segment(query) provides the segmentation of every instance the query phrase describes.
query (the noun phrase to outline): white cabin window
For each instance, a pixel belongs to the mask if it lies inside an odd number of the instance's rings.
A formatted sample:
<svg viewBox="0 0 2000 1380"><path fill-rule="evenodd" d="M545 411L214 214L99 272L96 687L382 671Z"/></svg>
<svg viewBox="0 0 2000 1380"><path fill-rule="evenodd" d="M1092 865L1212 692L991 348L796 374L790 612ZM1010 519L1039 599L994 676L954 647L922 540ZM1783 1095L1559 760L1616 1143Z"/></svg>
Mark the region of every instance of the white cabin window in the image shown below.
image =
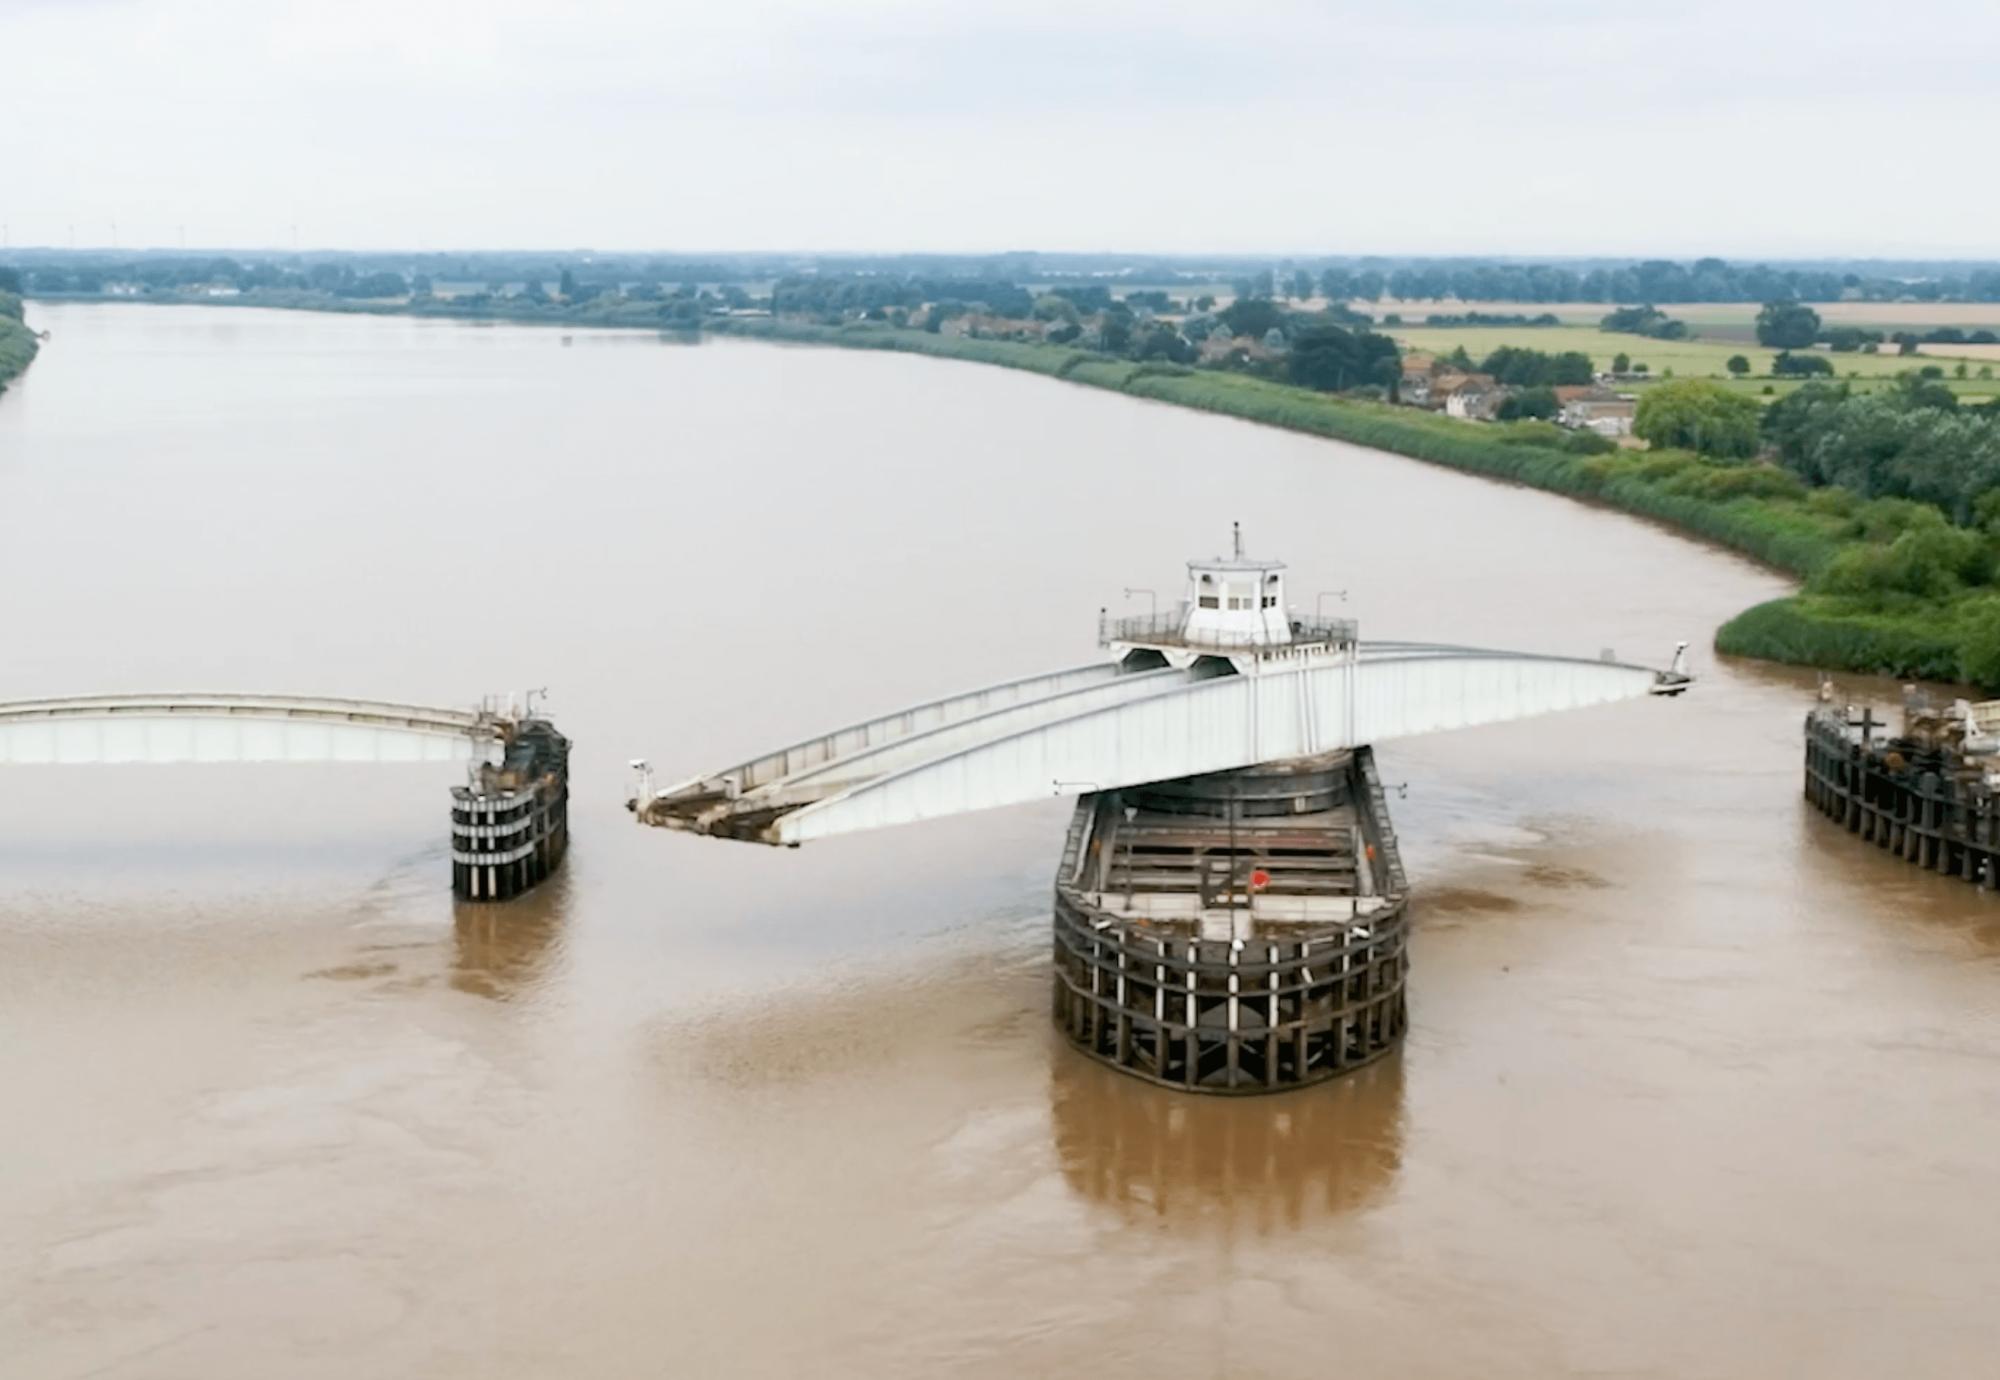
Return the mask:
<svg viewBox="0 0 2000 1380"><path fill-rule="evenodd" d="M1198 599L1198 606L1203 609L1216 609L1220 607L1218 597L1212 593L1202 593Z"/></svg>

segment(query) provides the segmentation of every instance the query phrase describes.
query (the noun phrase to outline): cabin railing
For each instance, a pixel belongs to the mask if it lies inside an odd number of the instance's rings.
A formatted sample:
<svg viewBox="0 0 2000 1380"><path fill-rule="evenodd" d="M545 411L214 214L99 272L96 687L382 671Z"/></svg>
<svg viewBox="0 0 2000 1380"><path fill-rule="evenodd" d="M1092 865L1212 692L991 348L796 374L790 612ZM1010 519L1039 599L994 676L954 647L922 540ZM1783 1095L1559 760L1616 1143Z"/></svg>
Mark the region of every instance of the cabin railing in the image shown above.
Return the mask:
<svg viewBox="0 0 2000 1380"><path fill-rule="evenodd" d="M1274 642L1263 632L1236 634L1211 630L1191 639L1183 631L1188 614L1182 609L1115 617L1100 612L1099 646L1107 647L1117 642L1135 642L1227 650L1286 645ZM1358 636L1358 624L1355 620L1293 613L1288 619L1291 644L1351 644Z"/></svg>

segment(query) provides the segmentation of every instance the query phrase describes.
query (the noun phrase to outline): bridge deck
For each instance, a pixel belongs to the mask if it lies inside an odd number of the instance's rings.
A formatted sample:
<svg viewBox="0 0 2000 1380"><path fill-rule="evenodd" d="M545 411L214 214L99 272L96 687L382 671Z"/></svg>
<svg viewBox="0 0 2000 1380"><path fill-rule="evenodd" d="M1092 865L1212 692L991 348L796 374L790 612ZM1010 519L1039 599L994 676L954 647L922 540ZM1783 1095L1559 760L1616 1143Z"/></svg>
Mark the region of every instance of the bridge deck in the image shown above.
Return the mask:
<svg viewBox="0 0 2000 1380"><path fill-rule="evenodd" d="M1370 643L1351 650L1316 645L1233 662L1218 656L1183 670L1130 670L1114 662L1020 681L905 711L699 778L633 802L642 822L718 836L784 844L1025 801L1225 771L1411 736L1642 697L1663 685L1660 672L1627 663L1432 644Z"/></svg>
<svg viewBox="0 0 2000 1380"><path fill-rule="evenodd" d="M33 764L466 760L495 753L509 721L487 712L342 698L188 692L165 694L121 694L0 702L0 763Z"/></svg>

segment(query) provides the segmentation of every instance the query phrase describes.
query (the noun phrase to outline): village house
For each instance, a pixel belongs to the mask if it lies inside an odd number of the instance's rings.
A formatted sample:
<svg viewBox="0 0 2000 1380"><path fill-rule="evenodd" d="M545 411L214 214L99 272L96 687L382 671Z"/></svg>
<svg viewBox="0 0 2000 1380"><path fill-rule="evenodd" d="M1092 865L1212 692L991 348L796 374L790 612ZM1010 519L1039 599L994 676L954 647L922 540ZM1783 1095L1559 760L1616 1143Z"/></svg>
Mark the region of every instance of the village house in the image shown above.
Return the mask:
<svg viewBox="0 0 2000 1380"><path fill-rule="evenodd" d="M1242 365L1254 361L1263 361L1275 357L1273 352L1257 339L1249 335L1233 336L1225 329L1218 328L1203 341L1198 356L1198 362L1204 365Z"/></svg>
<svg viewBox="0 0 2000 1380"><path fill-rule="evenodd" d="M963 316L951 318L941 324L939 334L948 337L1033 341L1042 339L1044 323L983 313L968 313Z"/></svg>
<svg viewBox="0 0 2000 1380"><path fill-rule="evenodd" d="M1556 421L1565 428L1588 430L1616 439L1631 434L1636 411L1636 401L1631 397L1597 385L1558 386L1554 391L1560 409Z"/></svg>
<svg viewBox="0 0 2000 1380"><path fill-rule="evenodd" d="M1491 420L1507 392L1492 375L1452 371L1435 375L1431 381L1426 405L1433 410L1441 410L1453 417L1468 420Z"/></svg>
<svg viewBox="0 0 2000 1380"><path fill-rule="evenodd" d="M1511 391L1500 385L1468 384L1456 389L1446 401L1446 414L1462 420L1490 421L1496 418L1500 404Z"/></svg>
<svg viewBox="0 0 2000 1380"><path fill-rule="evenodd" d="M1436 366L1435 356L1425 352L1409 352L1402 357L1398 394L1399 400L1407 405L1420 407L1427 406L1433 383L1433 371Z"/></svg>

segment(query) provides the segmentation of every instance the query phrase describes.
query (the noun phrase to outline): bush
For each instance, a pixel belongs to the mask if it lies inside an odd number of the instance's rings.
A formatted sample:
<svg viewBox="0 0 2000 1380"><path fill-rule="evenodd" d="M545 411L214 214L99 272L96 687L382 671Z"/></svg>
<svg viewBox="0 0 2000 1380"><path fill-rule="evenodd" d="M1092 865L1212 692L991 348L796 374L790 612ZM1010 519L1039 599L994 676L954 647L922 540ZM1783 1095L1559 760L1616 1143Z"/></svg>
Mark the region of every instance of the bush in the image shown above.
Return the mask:
<svg viewBox="0 0 2000 1380"><path fill-rule="evenodd" d="M1635 467L1636 476L1646 481L1655 483L1670 479L1699 464L1698 458L1687 451L1651 451L1641 458Z"/></svg>
<svg viewBox="0 0 2000 1380"><path fill-rule="evenodd" d="M1619 449L1617 443L1609 437L1593 431L1579 429L1569 432L1562 440L1562 448L1569 453L1579 455L1606 455L1616 453Z"/></svg>
<svg viewBox="0 0 2000 1380"><path fill-rule="evenodd" d="M1965 631L1960 642L1957 674L1959 678L1987 692L2000 691L2000 600L1984 600L1965 620Z"/></svg>
<svg viewBox="0 0 2000 1380"><path fill-rule="evenodd" d="M1494 439L1505 445L1525 445L1555 448L1562 445L1568 434L1560 427L1547 421L1530 420L1516 422L1497 429Z"/></svg>
<svg viewBox="0 0 2000 1380"><path fill-rule="evenodd" d="M1899 619L1857 613L1821 599L1794 597L1760 604L1730 620L1717 633L1715 647L1722 653L1864 673L1950 681L1960 674L1961 649L1958 637L1923 620Z"/></svg>
<svg viewBox="0 0 2000 1380"><path fill-rule="evenodd" d="M1741 498L1758 498L1796 501L1804 496L1805 486L1796 476L1771 465L1722 465L1703 463L1685 468L1667 484L1669 492L1684 493L1717 502L1724 502Z"/></svg>
<svg viewBox="0 0 2000 1380"><path fill-rule="evenodd" d="M1805 504L1812 511L1838 517L1852 517L1862 501L1852 491L1835 487L1823 487L1810 490L1806 495Z"/></svg>
<svg viewBox="0 0 2000 1380"><path fill-rule="evenodd" d="M1814 592L1868 599L1897 593L1927 599L1941 599L1990 574L1990 550L1980 534L1939 524L1921 524L1904 531L1886 546L1872 543L1852 545L1838 554L1813 582Z"/></svg>
<svg viewBox="0 0 2000 1380"><path fill-rule="evenodd" d="M1851 534L1869 541L1887 542L1912 529L1931 526L1941 527L1947 525L1944 515L1933 506L1901 498L1878 498L1859 504L1852 509Z"/></svg>
<svg viewBox="0 0 2000 1380"><path fill-rule="evenodd" d="M1830 376L1835 372L1831 362L1821 356L1783 352L1774 357L1771 373L1777 377L1799 377Z"/></svg>

